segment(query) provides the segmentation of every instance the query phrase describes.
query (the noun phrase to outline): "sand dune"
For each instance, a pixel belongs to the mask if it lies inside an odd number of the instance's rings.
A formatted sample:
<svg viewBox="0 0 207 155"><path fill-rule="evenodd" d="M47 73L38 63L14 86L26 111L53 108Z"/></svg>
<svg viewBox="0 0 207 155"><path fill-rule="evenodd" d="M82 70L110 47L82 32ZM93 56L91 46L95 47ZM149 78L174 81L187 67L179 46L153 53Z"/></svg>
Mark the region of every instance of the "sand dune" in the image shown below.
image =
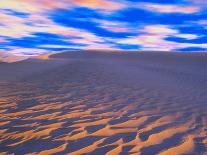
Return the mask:
<svg viewBox="0 0 207 155"><path fill-rule="evenodd" d="M65 154L78 155L82 154L97 155L107 154L108 155L114 155L118 154L122 155L129 154L152 155L156 154L165 155L179 155L183 154L202 155L207 155L207 69L207 54L203 53L180 53L126 52L122 53L96 52L67 52L44 56L39 59L30 59L19 62L7 64L0 64L0 154L26 154L30 155L37 154L47 155L52 154Z"/></svg>
<svg viewBox="0 0 207 155"><path fill-rule="evenodd" d="M14 62L21 61L27 59L27 57L23 56L19 56L4 52L1 52L0 50L0 63L5 62L9 63Z"/></svg>

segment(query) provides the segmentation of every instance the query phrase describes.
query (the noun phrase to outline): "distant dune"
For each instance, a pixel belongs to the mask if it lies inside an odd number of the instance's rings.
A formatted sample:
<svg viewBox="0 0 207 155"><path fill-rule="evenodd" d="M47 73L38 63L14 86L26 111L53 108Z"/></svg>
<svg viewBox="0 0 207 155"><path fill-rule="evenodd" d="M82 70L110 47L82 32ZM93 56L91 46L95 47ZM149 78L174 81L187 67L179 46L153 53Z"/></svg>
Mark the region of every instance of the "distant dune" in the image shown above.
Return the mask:
<svg viewBox="0 0 207 155"><path fill-rule="evenodd" d="M0 63L3 62L10 62L8 63L14 62L21 61L27 58L28 57L14 55L9 53L3 52L0 51Z"/></svg>
<svg viewBox="0 0 207 155"><path fill-rule="evenodd" d="M207 111L207 53L187 53L153 52L116 52L112 53L108 52L94 51L71 51L46 55L13 63L4 63L0 64L0 154L40 154L44 155L53 154L61 154L80 155L84 154L93 155L125 155L129 154L152 155L158 154L161 155L207 155Z"/></svg>

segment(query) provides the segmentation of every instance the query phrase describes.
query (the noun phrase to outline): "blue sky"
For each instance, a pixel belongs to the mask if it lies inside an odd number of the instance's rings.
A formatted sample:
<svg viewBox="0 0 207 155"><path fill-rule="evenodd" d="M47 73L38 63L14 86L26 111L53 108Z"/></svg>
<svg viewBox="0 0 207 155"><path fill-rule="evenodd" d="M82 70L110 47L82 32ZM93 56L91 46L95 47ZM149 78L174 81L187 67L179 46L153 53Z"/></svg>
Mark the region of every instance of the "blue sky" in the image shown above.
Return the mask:
<svg viewBox="0 0 207 155"><path fill-rule="evenodd" d="M133 0L50 0L1 0L0 5L0 51L5 52L9 52L18 55L23 55L32 56L54 51L83 49L132 50L150 50L173 51L207 51L207 3L203 0L141 0L137 1Z"/></svg>

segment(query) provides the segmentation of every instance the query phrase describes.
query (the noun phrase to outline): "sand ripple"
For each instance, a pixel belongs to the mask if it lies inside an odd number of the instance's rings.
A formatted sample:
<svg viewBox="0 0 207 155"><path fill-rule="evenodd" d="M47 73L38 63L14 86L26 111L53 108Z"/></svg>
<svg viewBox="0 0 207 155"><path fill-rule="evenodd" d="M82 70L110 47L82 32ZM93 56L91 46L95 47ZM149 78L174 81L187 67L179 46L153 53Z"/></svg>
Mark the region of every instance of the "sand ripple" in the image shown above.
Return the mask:
<svg viewBox="0 0 207 155"><path fill-rule="evenodd" d="M128 66L128 72L131 68L133 73L138 72L133 78L116 68L116 64L78 61L43 73L18 80L14 82L0 82L0 154L26 154L31 155L40 154L44 155L55 154L69 154L73 155L86 154L90 154L98 155L105 154L110 155L123 154L136 154L151 155L155 154L164 155L171 155L190 154L194 155L207 153L207 105L206 107L207 95L199 88L203 88L201 82L193 80L180 77L177 79L172 76L173 72L168 77L168 73L141 67L134 69ZM155 75L153 78L161 85L157 85L155 81L150 80L150 76L146 77L147 81L143 82L140 74L142 70L147 70L145 74ZM191 85L185 81L192 81Z"/></svg>

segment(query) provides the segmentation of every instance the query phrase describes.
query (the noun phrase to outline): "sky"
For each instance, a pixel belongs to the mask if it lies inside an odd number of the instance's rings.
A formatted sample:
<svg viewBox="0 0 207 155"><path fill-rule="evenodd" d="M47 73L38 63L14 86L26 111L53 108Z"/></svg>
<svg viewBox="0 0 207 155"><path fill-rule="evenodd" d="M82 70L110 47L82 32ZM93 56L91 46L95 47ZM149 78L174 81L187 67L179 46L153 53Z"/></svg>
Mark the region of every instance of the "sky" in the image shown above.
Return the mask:
<svg viewBox="0 0 207 155"><path fill-rule="evenodd" d="M34 56L50 52L66 50L94 49L119 50L131 50L174 51L207 51L207 1L203 0L0 0L0 52L7 52L18 55L30 56Z"/></svg>

